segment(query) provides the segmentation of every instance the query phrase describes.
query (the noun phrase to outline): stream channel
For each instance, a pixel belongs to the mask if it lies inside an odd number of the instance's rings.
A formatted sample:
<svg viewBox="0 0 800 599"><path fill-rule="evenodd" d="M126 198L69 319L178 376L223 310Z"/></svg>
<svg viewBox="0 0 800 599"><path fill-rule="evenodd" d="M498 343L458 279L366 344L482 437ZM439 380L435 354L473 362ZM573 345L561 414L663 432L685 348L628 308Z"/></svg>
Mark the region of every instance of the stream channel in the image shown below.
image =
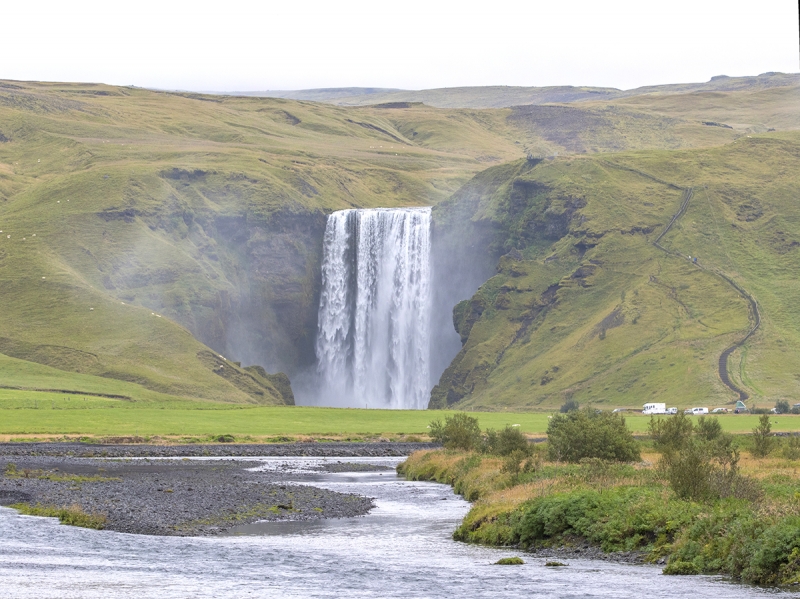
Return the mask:
<svg viewBox="0 0 800 599"><path fill-rule="evenodd" d="M159 537L82 529L58 524L55 519L20 516L10 508L0 508L0 597L17 599L130 598L310 598L314 597L417 598L652 598L731 599L769 595L797 598L800 594L738 585L719 577L701 576L686 577L662 576L661 567L569 558L564 568L544 567L545 558L516 551L481 547L454 542L450 535L470 506L447 486L435 483L405 481L391 470L358 472L320 472L319 466L343 461L394 467L403 458L253 458L253 467L288 472L295 484L305 484L374 497L376 506L367 516L351 519L258 523L231 529L222 537ZM493 566L500 557L519 555L526 561L522 566Z"/></svg>

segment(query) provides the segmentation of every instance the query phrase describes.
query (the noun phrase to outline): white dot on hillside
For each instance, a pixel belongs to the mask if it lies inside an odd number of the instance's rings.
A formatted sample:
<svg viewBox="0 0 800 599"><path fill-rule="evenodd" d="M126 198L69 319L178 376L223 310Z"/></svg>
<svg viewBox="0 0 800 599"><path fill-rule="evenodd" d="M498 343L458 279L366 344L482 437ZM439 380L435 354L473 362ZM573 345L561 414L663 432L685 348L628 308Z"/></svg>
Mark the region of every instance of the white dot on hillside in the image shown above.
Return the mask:
<svg viewBox="0 0 800 599"><path fill-rule="evenodd" d="M43 276L42 279L43 280L45 280L47 278Z"/></svg>

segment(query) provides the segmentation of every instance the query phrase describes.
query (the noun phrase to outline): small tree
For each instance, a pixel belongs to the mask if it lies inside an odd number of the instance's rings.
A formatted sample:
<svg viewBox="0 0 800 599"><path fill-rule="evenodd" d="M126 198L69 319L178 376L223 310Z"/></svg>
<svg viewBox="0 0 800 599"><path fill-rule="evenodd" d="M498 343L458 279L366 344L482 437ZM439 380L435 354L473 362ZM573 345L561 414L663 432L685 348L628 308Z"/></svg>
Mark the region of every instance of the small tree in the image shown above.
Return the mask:
<svg viewBox="0 0 800 599"><path fill-rule="evenodd" d="M722 434L722 430L721 425L718 419L714 417L708 418L700 416L695 426L695 433L702 441L713 441L720 438Z"/></svg>
<svg viewBox="0 0 800 599"><path fill-rule="evenodd" d="M580 406L578 402L572 399L568 399L560 408L560 413L567 413L573 411L578 410Z"/></svg>
<svg viewBox="0 0 800 599"><path fill-rule="evenodd" d="M520 452L526 456L531 454L531 444L519 428L507 425L504 429L497 431L490 429L486 430L485 445L485 450L489 453L502 456L508 456L515 452Z"/></svg>
<svg viewBox="0 0 800 599"><path fill-rule="evenodd" d="M550 459L576 463L585 458L598 458L611 461L629 462L640 460L640 454L638 446L626 424L624 418L618 414L583 409L553 416L548 425L548 452Z"/></svg>
<svg viewBox="0 0 800 599"><path fill-rule="evenodd" d="M770 454L774 447L774 439L771 435L771 426L769 414L762 414L759 419L759 424L754 428L752 433L753 437L753 443L752 456L759 458L764 458Z"/></svg>
<svg viewBox="0 0 800 599"><path fill-rule="evenodd" d="M775 405L775 412L778 414L786 414L790 412L790 407L788 401L784 400L778 400Z"/></svg>
<svg viewBox="0 0 800 599"><path fill-rule="evenodd" d="M738 471L739 453L730 434L724 433L717 418L700 417L694 427L689 419L681 414L675 417L664 419L651 418L650 433L654 440L654 447L661 452L660 468L675 494L683 499L705 500L723 497L736 497L753 499L761 491L756 483L739 475Z"/></svg>
<svg viewBox="0 0 800 599"><path fill-rule="evenodd" d="M654 441L655 448L660 452L679 451L691 437L693 432L693 426L691 421L682 412L670 418L656 418L652 415L649 425L649 431L650 435Z"/></svg>
<svg viewBox="0 0 800 599"><path fill-rule="evenodd" d="M429 423L430 435L434 441L440 442L446 449L460 449L468 451L476 449L480 446L482 437L481 432L477 418L471 417L464 413L458 413L451 416L446 416L444 423L437 419Z"/></svg>

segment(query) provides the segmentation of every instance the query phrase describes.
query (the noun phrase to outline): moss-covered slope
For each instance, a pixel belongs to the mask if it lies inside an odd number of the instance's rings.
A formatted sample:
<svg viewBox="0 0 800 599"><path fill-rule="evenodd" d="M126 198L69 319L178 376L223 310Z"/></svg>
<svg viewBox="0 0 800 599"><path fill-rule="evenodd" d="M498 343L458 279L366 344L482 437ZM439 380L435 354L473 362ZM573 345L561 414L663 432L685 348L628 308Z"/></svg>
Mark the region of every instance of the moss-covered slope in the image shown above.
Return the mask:
<svg viewBox="0 0 800 599"><path fill-rule="evenodd" d="M800 259L800 206L796 200L800 184L800 137L796 133L744 137L729 145L709 150L634 153L519 163L486 171L433 212L440 227L468 227L493 231L485 250L498 258L496 272L472 298L457 305L452 316L464 345L432 394L431 407L529 408L558 406L568 398L598 406L638 406L652 400L675 405L723 405L739 397L721 382L718 372L719 355L753 328L754 316L745 297L721 275L726 276L756 299L763 323L756 333L727 360L732 381L759 402L797 396L800 389L800 318L796 275ZM692 189L686 209L657 247L654 243Z"/></svg>

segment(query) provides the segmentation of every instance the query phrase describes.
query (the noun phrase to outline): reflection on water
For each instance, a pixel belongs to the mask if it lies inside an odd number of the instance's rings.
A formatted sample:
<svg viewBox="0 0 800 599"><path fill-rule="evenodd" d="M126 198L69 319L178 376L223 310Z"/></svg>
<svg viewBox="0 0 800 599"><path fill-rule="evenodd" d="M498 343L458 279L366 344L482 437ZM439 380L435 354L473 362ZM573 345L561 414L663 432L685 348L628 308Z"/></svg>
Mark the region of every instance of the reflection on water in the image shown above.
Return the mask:
<svg viewBox="0 0 800 599"><path fill-rule="evenodd" d="M544 567L542 558L526 558L525 566L492 566L498 558L520 553L455 543L449 537L469 506L441 484L402 481L393 472L309 473L306 469L325 462L321 459L263 459L259 467L290 472L293 481L376 497L376 508L365 518L304 522L260 523L234 528L225 537L209 538L149 537L60 526L54 520L19 516L12 510L0 507L0 597L48 599L79 598L297 597L432 598L644 598L739 598L777 594L788 597L799 595L731 584L713 577L666 577L654 566L634 566L587 560L569 560L569 568L553 569ZM396 465L397 459L347 459L351 461Z"/></svg>

